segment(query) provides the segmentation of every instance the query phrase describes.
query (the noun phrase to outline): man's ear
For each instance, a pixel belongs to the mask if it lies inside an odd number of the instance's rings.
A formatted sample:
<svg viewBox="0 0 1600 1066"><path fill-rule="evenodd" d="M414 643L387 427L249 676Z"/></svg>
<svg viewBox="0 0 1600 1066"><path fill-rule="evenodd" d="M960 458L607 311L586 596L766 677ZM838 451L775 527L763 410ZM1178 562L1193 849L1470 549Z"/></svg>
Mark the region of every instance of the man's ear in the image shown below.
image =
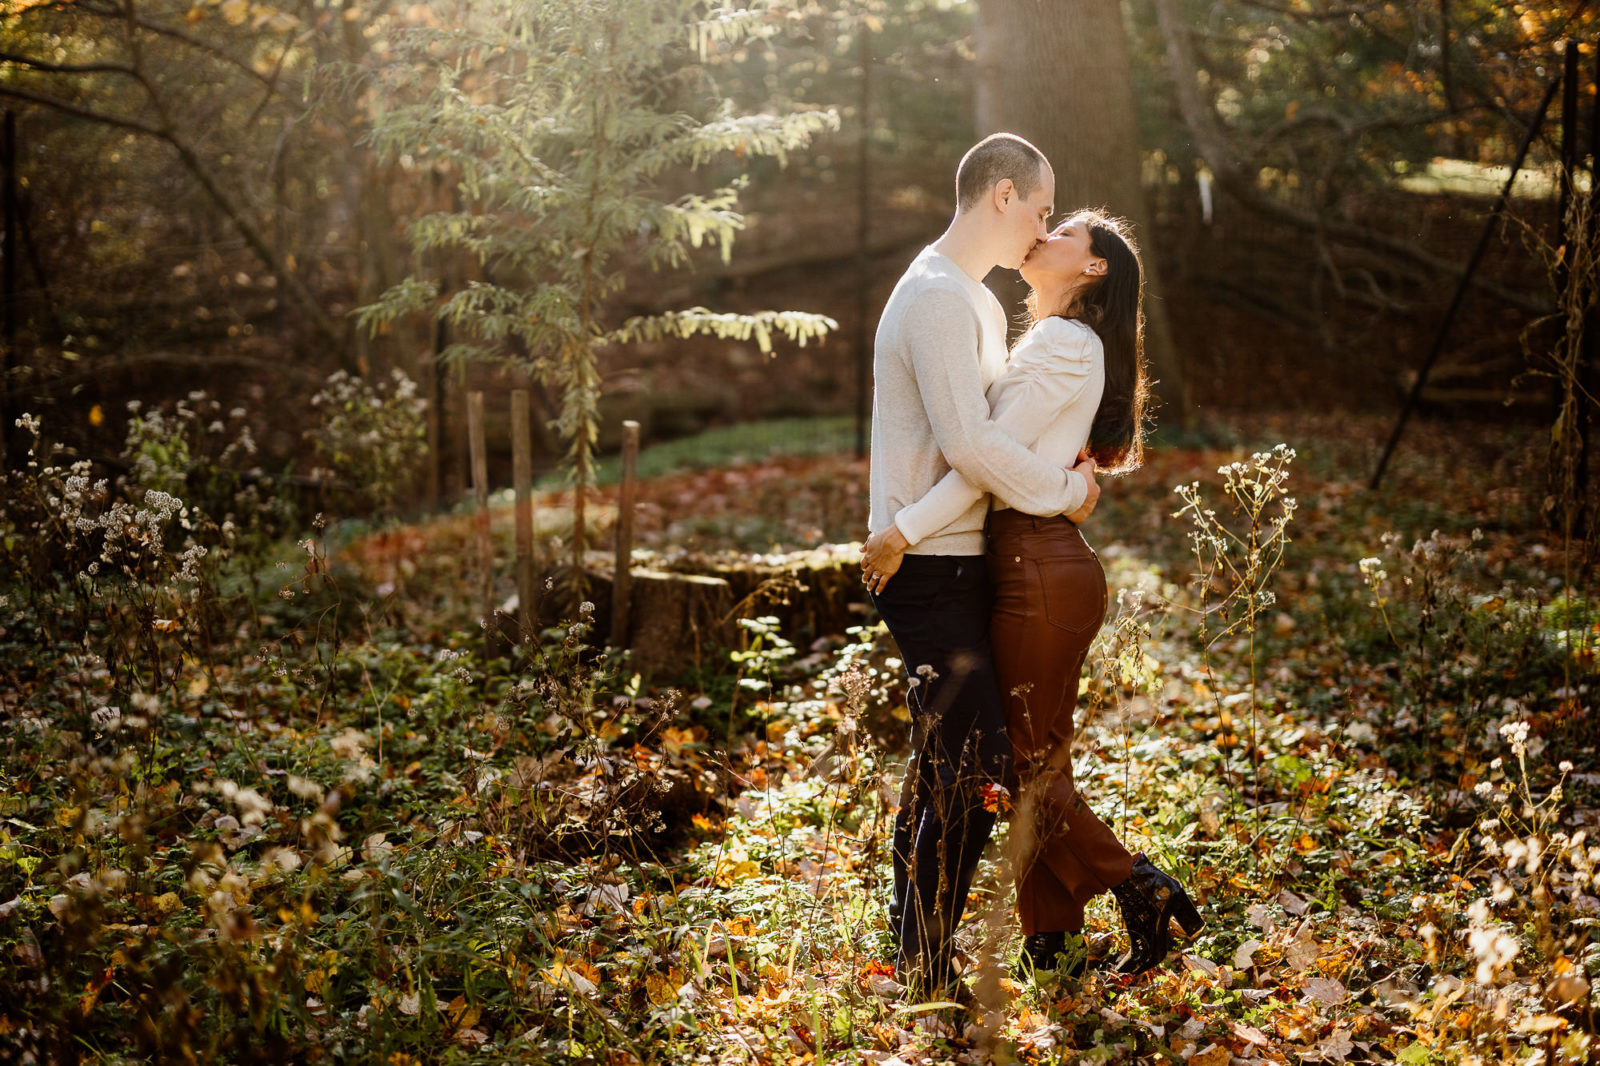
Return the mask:
<svg viewBox="0 0 1600 1066"><path fill-rule="evenodd" d="M1012 179L1004 178L995 184L992 191L993 203L997 210L1004 211L1010 198L1016 195L1015 185Z"/></svg>

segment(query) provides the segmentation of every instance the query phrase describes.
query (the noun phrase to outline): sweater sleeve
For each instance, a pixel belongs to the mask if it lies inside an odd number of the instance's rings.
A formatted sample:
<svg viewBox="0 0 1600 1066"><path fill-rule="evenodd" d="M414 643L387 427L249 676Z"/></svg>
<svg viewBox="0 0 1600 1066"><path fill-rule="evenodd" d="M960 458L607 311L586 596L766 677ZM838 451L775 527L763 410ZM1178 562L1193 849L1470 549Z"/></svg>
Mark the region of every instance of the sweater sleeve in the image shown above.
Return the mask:
<svg viewBox="0 0 1600 1066"><path fill-rule="evenodd" d="M1046 428L1078 399L1092 377L1093 334L1065 321L1051 319L1042 325L1033 336L1020 344L1004 376L1007 385L1002 402L993 413L990 423L1018 444L1030 449L1035 446ZM899 510L894 524L912 545L963 515L984 493L958 469L953 469L919 500ZM1032 511L996 491L1002 501L1027 513L1050 514L1070 513L1081 506L1087 494L1087 484L1083 477L1067 471L1067 501L1057 512Z"/></svg>

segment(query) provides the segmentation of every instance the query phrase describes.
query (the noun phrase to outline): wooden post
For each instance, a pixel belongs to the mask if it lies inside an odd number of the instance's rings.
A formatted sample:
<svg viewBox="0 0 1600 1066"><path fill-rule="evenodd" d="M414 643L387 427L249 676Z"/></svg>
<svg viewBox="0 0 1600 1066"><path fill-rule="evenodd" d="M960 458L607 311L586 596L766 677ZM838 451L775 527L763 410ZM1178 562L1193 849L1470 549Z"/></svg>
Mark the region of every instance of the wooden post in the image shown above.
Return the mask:
<svg viewBox="0 0 1600 1066"><path fill-rule="evenodd" d="M640 424L636 421L627 420L622 423L623 435L621 484L616 535L616 551L612 603L611 646L626 647L630 625L631 567Z"/></svg>
<svg viewBox="0 0 1600 1066"><path fill-rule="evenodd" d="M533 541L534 517L532 495L532 446L530 422L530 398L527 389L517 389L511 393L511 423L515 501L516 545L516 573L519 607L519 634L525 652L532 648L537 631L537 605L534 574Z"/></svg>
<svg viewBox="0 0 1600 1066"><path fill-rule="evenodd" d="M3 121L3 133L0 137L0 163L3 167L3 189L0 194L3 199L3 262L0 266L0 300L3 304L0 344L4 352L3 361L0 365L0 469L4 469L7 461L7 442L14 429L12 407L6 396L13 384L17 323L17 257L20 249L17 202L17 169L18 157L15 113L6 109Z"/></svg>
<svg viewBox="0 0 1600 1066"><path fill-rule="evenodd" d="M482 391L471 391L468 395L468 427L472 480L476 503L475 522L479 559L481 600L486 639L490 648L497 630L493 594L493 554L488 503L487 464L484 423L484 399Z"/></svg>
<svg viewBox="0 0 1600 1066"><path fill-rule="evenodd" d="M861 80L859 85L858 118L859 123L857 203L856 289L855 368L856 373L855 454L858 459L867 457L871 405L870 400L871 380L869 372L872 357L871 336L869 329L871 281L868 257L870 222L870 173L872 44L870 27L864 17L859 21L857 29L860 39Z"/></svg>
<svg viewBox="0 0 1600 1066"><path fill-rule="evenodd" d="M1580 407L1578 468L1583 498L1591 502L1580 514L1586 533L1593 523L1600 522L1600 512L1594 502L1596 495L1591 486L1593 475L1591 468L1594 453L1590 439L1595 420L1594 413L1600 405L1600 323L1596 309L1592 306L1585 317L1581 364L1577 371L1588 398ZM1594 242L1600 238L1600 49L1597 49L1593 79L1593 106L1591 114L1589 163L1590 179L1588 221L1592 257Z"/></svg>

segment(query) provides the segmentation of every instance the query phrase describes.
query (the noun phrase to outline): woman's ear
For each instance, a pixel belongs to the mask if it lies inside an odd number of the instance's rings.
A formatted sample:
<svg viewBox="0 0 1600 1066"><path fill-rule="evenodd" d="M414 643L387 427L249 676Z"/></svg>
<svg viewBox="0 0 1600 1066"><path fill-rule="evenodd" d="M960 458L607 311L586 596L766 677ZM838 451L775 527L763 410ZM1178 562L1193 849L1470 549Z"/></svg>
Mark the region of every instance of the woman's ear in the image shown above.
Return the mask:
<svg viewBox="0 0 1600 1066"><path fill-rule="evenodd" d="M1089 264L1085 269L1084 273L1089 276L1098 277L1104 277L1108 269L1108 262L1104 259L1096 259Z"/></svg>

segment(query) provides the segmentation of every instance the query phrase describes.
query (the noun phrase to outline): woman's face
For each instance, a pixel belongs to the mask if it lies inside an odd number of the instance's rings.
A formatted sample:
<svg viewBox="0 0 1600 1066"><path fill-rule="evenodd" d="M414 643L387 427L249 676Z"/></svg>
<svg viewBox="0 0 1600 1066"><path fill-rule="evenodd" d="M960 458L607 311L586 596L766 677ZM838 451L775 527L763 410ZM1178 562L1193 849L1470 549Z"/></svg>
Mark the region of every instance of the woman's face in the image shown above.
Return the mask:
<svg viewBox="0 0 1600 1066"><path fill-rule="evenodd" d="M1059 224L1042 243L1036 244L1023 261L1020 271L1024 279L1036 290L1059 290L1072 287L1085 278L1105 276L1107 261L1091 251L1091 235L1088 224L1078 215Z"/></svg>

